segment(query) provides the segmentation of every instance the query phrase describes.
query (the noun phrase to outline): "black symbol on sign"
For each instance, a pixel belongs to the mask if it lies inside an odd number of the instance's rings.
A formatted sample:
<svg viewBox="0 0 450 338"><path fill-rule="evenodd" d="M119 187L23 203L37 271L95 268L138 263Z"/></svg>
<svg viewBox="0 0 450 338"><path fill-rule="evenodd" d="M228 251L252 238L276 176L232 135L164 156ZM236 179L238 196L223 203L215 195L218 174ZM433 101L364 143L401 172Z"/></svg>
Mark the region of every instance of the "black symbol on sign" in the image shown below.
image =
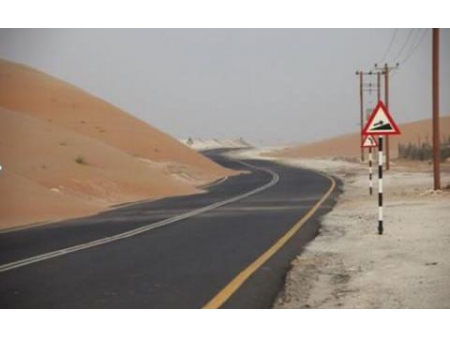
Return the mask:
<svg viewBox="0 0 450 338"><path fill-rule="evenodd" d="M390 123L384 123L383 119L382 121L381 119L380 121L374 124L371 130L393 130L392 125L391 127Z"/></svg>

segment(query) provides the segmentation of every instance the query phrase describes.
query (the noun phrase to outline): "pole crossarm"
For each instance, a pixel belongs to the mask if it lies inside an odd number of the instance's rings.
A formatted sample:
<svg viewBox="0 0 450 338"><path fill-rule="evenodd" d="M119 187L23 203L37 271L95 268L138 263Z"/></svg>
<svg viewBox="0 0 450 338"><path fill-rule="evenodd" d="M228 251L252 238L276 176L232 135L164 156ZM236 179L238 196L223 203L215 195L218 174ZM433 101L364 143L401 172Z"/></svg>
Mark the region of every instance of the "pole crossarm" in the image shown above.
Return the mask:
<svg viewBox="0 0 450 338"><path fill-rule="evenodd" d="M390 66L387 64L380 66L377 64L374 65L374 69L384 75L385 73L386 75L386 69L389 73L394 70L398 70L400 66L399 62L398 64L397 62L394 66Z"/></svg>

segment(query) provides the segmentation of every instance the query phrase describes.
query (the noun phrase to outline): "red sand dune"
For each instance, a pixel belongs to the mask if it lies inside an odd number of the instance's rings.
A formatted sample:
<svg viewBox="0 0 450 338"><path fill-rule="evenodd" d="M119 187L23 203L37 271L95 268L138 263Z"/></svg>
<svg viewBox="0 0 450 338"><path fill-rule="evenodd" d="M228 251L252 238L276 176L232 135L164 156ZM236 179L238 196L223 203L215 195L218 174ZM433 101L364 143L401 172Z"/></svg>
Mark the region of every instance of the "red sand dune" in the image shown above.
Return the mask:
<svg viewBox="0 0 450 338"><path fill-rule="evenodd" d="M0 164L4 167L0 174L0 228L4 228L49 220L86 215L103 210L111 205L144 199L196 193L196 186L235 173L218 165L169 136L103 101L59 80L24 66L0 60L0 141Z"/></svg>

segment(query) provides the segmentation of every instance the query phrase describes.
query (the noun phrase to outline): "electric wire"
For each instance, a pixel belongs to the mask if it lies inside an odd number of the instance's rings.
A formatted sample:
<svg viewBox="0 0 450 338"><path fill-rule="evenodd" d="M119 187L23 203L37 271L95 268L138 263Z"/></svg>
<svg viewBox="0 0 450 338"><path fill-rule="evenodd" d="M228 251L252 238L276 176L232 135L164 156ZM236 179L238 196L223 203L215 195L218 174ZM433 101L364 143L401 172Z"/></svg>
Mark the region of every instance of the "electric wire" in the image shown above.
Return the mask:
<svg viewBox="0 0 450 338"><path fill-rule="evenodd" d="M409 46L410 47L405 49L405 54L408 55L414 47L420 38L422 31L421 29L414 29Z"/></svg>
<svg viewBox="0 0 450 338"><path fill-rule="evenodd" d="M386 59L387 56L391 49L393 45L393 43L395 39L398 32L398 30L397 28L395 29L389 44L385 52L383 57L382 58L380 63L383 63Z"/></svg>
<svg viewBox="0 0 450 338"><path fill-rule="evenodd" d="M420 38L416 44L411 50L409 54L399 63L404 64L414 55L414 54L423 41L425 37L429 31L429 29L424 29Z"/></svg>
<svg viewBox="0 0 450 338"><path fill-rule="evenodd" d="M408 44L409 41L412 35L412 34L415 30L416 29L411 29L413 30L410 30L408 35L403 45L397 54L395 58L392 59L395 61L397 61L401 55Z"/></svg>

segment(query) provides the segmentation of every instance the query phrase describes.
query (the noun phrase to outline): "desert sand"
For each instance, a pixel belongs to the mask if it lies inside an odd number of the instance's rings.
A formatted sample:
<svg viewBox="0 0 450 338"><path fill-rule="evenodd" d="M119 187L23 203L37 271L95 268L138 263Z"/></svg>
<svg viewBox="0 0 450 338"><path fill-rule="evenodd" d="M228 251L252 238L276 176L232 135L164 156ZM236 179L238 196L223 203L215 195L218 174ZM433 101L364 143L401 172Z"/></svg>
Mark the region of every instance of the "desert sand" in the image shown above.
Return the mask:
<svg viewBox="0 0 450 338"><path fill-rule="evenodd" d="M210 139L188 138L190 139L179 140L184 144L195 150L200 151L216 149L230 148L234 149L247 148L252 147L252 145L241 138L237 139Z"/></svg>
<svg viewBox="0 0 450 338"><path fill-rule="evenodd" d="M77 217L95 213L117 204L139 200L196 193L202 191L196 187L234 173L218 165L169 136L124 112L68 84L27 67L0 60L0 163L3 169L0 173L0 229L65 218Z"/></svg>
<svg viewBox="0 0 450 338"><path fill-rule="evenodd" d="M283 147L269 155L279 157L300 157L304 158L323 157L344 157L351 158L360 156L360 133L354 133L335 137L312 143L300 145L295 145ZM419 144L432 142L432 122L431 118L399 125L402 133L400 136L390 137L390 152L391 158L397 157L398 149L398 144L408 145L408 143ZM449 140L450 135L450 115L442 115L440 121L441 139Z"/></svg>
<svg viewBox="0 0 450 338"><path fill-rule="evenodd" d="M450 216L450 195L449 190L435 193L430 190L432 186L432 178L429 173L409 168L396 167L385 176L385 232L381 237L376 233L377 219L377 195L369 196L367 186L367 170L359 165L350 167L345 163L341 163L341 169L328 171L341 178L344 183L344 192L339 199L337 207L323 219L321 233L308 247L306 251L293 262L293 268L287 278L285 289L274 306L283 308L450 308L450 250L450 230L447 223ZM446 185L450 183L450 175L445 172L442 178ZM311 167L317 168L317 164L310 163ZM319 165L323 171L325 166Z"/></svg>
<svg viewBox="0 0 450 338"><path fill-rule="evenodd" d="M33 117L44 119L48 122L64 128L103 142L133 156L158 161L168 162L172 161L202 169L209 173L222 175L228 173L225 169L197 153L182 145L175 139L127 113L102 100L91 95L69 84L43 73L23 65L5 61L0 59L0 107L27 114Z"/></svg>

